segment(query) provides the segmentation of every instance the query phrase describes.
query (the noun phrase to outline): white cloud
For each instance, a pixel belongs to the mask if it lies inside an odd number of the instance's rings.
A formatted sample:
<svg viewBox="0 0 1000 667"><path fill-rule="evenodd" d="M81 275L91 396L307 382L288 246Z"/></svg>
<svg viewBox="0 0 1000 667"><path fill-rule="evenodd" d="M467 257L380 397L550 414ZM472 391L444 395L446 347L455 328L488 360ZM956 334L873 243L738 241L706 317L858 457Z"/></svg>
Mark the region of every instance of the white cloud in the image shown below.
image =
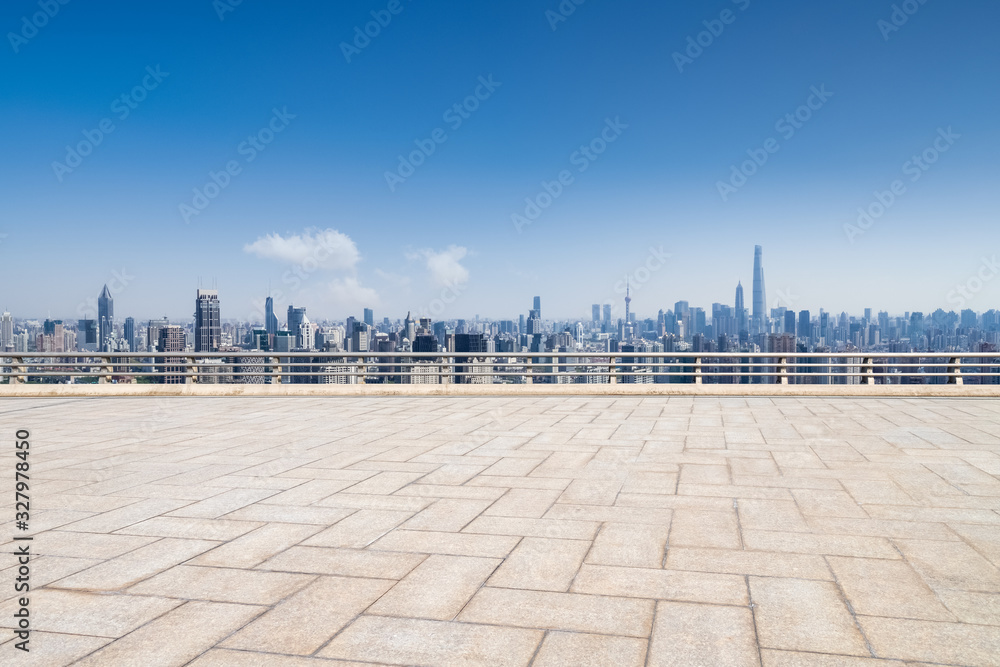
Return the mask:
<svg viewBox="0 0 1000 667"><path fill-rule="evenodd" d="M323 230L311 228L300 234L295 234L284 237L277 233L258 238L255 242L244 245L244 251L262 258L285 262L299 265L308 271L318 268L336 271L347 271L355 268L360 259L360 255L354 241L345 234L330 228Z"/></svg>
<svg viewBox="0 0 1000 667"><path fill-rule="evenodd" d="M342 307L355 307L359 306L370 307L379 305L379 296L375 289L362 286L355 277L337 278L328 284L328 291L334 305Z"/></svg>
<svg viewBox="0 0 1000 667"><path fill-rule="evenodd" d="M411 259L423 259L434 283L439 286L451 286L463 284L468 281L469 271L460 262L468 253L468 249L462 246L450 245L447 249L440 251L435 251L431 249L423 249L407 255Z"/></svg>
<svg viewBox="0 0 1000 667"><path fill-rule="evenodd" d="M412 280L409 276L400 275L392 272L388 272L377 268L374 273L380 278L396 287L403 288L407 287L411 284Z"/></svg>

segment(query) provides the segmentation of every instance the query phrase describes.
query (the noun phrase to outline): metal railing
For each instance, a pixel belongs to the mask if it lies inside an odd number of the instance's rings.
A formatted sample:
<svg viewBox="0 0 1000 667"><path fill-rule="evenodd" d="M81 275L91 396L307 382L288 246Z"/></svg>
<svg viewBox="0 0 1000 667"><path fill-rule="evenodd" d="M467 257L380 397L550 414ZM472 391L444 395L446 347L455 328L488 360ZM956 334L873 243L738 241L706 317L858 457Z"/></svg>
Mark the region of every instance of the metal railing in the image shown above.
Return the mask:
<svg viewBox="0 0 1000 667"><path fill-rule="evenodd" d="M386 353L380 352L291 352L229 351L212 353L106 353L84 352L11 353L0 356L0 384L273 384L719 384L751 384L874 385L905 384L1000 385L1000 353L867 353L859 352L823 353L661 352L489 352Z"/></svg>

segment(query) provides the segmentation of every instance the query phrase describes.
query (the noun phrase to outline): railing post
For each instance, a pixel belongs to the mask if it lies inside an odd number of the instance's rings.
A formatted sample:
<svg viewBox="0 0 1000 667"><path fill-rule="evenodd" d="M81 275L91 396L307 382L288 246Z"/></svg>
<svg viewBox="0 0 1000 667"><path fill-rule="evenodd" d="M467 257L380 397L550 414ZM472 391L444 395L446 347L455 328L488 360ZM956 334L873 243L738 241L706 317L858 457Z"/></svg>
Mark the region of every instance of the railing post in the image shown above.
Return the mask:
<svg viewBox="0 0 1000 667"><path fill-rule="evenodd" d="M955 385L963 385L963 381L961 367L961 358L957 357L954 357L949 359L948 372L949 375L947 383Z"/></svg>
<svg viewBox="0 0 1000 667"><path fill-rule="evenodd" d="M532 374L533 370L532 361L532 356L525 356L525 385L533 385L533 380Z"/></svg>
<svg viewBox="0 0 1000 667"><path fill-rule="evenodd" d="M22 356L10 356L11 364L11 373L9 381L10 384L21 384L25 383L26 378L18 374L24 373L23 360Z"/></svg>
<svg viewBox="0 0 1000 667"><path fill-rule="evenodd" d="M873 359L870 357L864 357L862 362L863 384L867 385L871 385L875 384L873 370Z"/></svg>
<svg viewBox="0 0 1000 667"><path fill-rule="evenodd" d="M702 370L702 357L698 356L694 358L694 382L696 385L700 385L703 383Z"/></svg>
<svg viewBox="0 0 1000 667"><path fill-rule="evenodd" d="M185 364L185 384L193 384L197 383L196 371L197 371L194 357L186 357Z"/></svg>
<svg viewBox="0 0 1000 667"><path fill-rule="evenodd" d="M786 385L788 384L788 370L787 357L779 357L778 362L779 384Z"/></svg>
<svg viewBox="0 0 1000 667"><path fill-rule="evenodd" d="M365 384L365 380L364 369L365 371L364 357L360 357L358 360L358 380L357 384L361 385Z"/></svg>
<svg viewBox="0 0 1000 667"><path fill-rule="evenodd" d="M272 357L270 358L272 370L271 384L282 385L282 372L283 370L281 364L280 357Z"/></svg>
<svg viewBox="0 0 1000 667"><path fill-rule="evenodd" d="M612 356L609 359L609 384L617 384L618 380L616 362L616 357Z"/></svg>
<svg viewBox="0 0 1000 667"><path fill-rule="evenodd" d="M110 358L105 358L101 360L106 364L101 366L98 380L98 384L105 384L109 383L113 374L113 365Z"/></svg>

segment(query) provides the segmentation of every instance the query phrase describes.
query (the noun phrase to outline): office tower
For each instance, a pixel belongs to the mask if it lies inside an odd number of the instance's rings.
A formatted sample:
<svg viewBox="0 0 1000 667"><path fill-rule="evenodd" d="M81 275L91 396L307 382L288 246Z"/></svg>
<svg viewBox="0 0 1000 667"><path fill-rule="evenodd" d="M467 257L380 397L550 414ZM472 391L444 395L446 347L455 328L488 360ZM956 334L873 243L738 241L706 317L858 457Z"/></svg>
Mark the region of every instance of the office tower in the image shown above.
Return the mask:
<svg viewBox="0 0 1000 667"><path fill-rule="evenodd" d="M351 352L368 352L370 349L370 330L365 322L355 322L354 329L351 338Z"/></svg>
<svg viewBox="0 0 1000 667"><path fill-rule="evenodd" d="M306 307L296 308L292 305L289 305L287 313L287 329L291 332L293 336L298 336L300 326L306 314Z"/></svg>
<svg viewBox="0 0 1000 667"><path fill-rule="evenodd" d="M404 323L404 336L412 343L414 342L416 333L415 322L411 316L410 312L408 310Z"/></svg>
<svg viewBox="0 0 1000 667"><path fill-rule="evenodd" d="M265 301L265 322L264 322L266 333L271 336L273 336L277 333L278 327L278 322L276 316L274 315L273 300L271 296L268 296Z"/></svg>
<svg viewBox="0 0 1000 667"><path fill-rule="evenodd" d="M807 340L811 339L812 329L810 312L807 310L803 310L799 312L798 323L798 329L797 334L798 338L807 339Z"/></svg>
<svg viewBox="0 0 1000 667"><path fill-rule="evenodd" d="M784 313L784 333L796 334L796 316L794 311L789 310Z"/></svg>
<svg viewBox="0 0 1000 667"><path fill-rule="evenodd" d="M751 331L751 335L755 335L765 333L767 328L766 301L766 295L762 257L762 246L755 246L754 257L753 280L753 294Z"/></svg>
<svg viewBox="0 0 1000 667"><path fill-rule="evenodd" d="M39 338L44 342L38 351L55 352L64 352L64 339L63 324L62 320L55 320L45 319L43 326L43 335Z"/></svg>
<svg viewBox="0 0 1000 667"><path fill-rule="evenodd" d="M4 312L0 318L0 351L6 351L13 348L14 342L14 328L12 315L8 312Z"/></svg>
<svg viewBox="0 0 1000 667"><path fill-rule="evenodd" d="M627 277L626 285L625 308L625 323L627 324L631 323L631 316L630 305L631 301L630 292L630 283Z"/></svg>
<svg viewBox="0 0 1000 667"><path fill-rule="evenodd" d="M98 350L98 339L97 324L96 320L88 319L80 319L77 324L77 349L80 351L89 351L94 352Z"/></svg>
<svg viewBox="0 0 1000 667"><path fill-rule="evenodd" d="M147 341L148 351L153 351L153 349L157 347L159 339L159 329L170 324L165 316L162 320L150 320L147 327Z"/></svg>
<svg viewBox="0 0 1000 667"><path fill-rule="evenodd" d="M194 335L194 352L217 352L220 346L221 330L220 304L217 290L209 290L197 289Z"/></svg>
<svg viewBox="0 0 1000 667"><path fill-rule="evenodd" d="M537 313L536 317L541 318L541 313L540 296L535 296L533 300L533 308Z"/></svg>
<svg viewBox="0 0 1000 667"><path fill-rule="evenodd" d="M315 348L315 333L317 325L310 322L307 316L303 313L297 332L289 332L296 336L296 344L299 349L304 350L311 350Z"/></svg>
<svg viewBox="0 0 1000 667"><path fill-rule="evenodd" d="M737 334L743 331L748 331L749 325L747 314L747 310L745 306L744 293L741 282L738 282L735 299L735 316L737 320L736 326Z"/></svg>
<svg viewBox="0 0 1000 667"><path fill-rule="evenodd" d="M185 347L185 336L183 328L177 325L160 325L158 329L158 335L157 352L183 352ZM185 382L185 365L169 358L163 357L156 357L157 370L162 374L158 377L159 383L170 384L181 384Z"/></svg>
<svg viewBox="0 0 1000 667"><path fill-rule="evenodd" d="M128 346L128 351L133 352L135 351L135 321L133 317L126 317L124 325L124 336L126 343Z"/></svg>
<svg viewBox="0 0 1000 667"><path fill-rule="evenodd" d="M865 308L864 311L864 318L867 323L873 322L872 321L872 312L873 312L872 308Z"/></svg>
<svg viewBox="0 0 1000 667"><path fill-rule="evenodd" d="M519 334L523 335L526 334L526 324L525 317L522 313L519 317Z"/></svg>
<svg viewBox="0 0 1000 667"><path fill-rule="evenodd" d="M592 319L595 323L600 321L601 310L599 304L593 304L592 309Z"/></svg>
<svg viewBox="0 0 1000 667"><path fill-rule="evenodd" d="M603 304L603 312L602 321L606 323L610 323L611 319L611 304Z"/></svg>
<svg viewBox="0 0 1000 667"><path fill-rule="evenodd" d="M365 323L370 327L374 327L374 316L373 309L368 308L364 308L363 317Z"/></svg>
<svg viewBox="0 0 1000 667"><path fill-rule="evenodd" d="M106 283L98 299L98 317L99 349L101 352L110 350L110 341L113 335L113 314L114 307L113 298Z"/></svg>

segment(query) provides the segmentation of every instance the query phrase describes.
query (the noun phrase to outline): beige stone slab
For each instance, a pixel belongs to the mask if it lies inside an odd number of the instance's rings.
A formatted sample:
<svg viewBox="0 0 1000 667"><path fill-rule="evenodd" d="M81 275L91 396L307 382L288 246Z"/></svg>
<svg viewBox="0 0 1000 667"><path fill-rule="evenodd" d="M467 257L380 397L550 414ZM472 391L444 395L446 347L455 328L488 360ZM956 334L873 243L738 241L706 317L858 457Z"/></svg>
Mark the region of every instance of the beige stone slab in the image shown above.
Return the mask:
<svg viewBox="0 0 1000 667"><path fill-rule="evenodd" d="M898 559L900 556L887 539L880 537L859 537L848 535L821 535L805 533L751 530L743 529L742 534L746 550L849 556L868 558Z"/></svg>
<svg viewBox="0 0 1000 667"><path fill-rule="evenodd" d="M439 467L435 470L424 476L423 483L435 485L460 485L465 483L474 478L486 469L487 465L474 465L450 463Z"/></svg>
<svg viewBox="0 0 1000 667"><path fill-rule="evenodd" d="M520 540L520 537L503 535L463 533L449 533L426 531L410 531L397 529L371 545L370 549L375 550L465 556L474 556L490 558L502 558L507 556Z"/></svg>
<svg viewBox="0 0 1000 667"><path fill-rule="evenodd" d="M340 492L315 503L313 507L327 507L336 508L417 512L427 507L434 502L434 498L413 497L409 496L361 494L353 494L345 492Z"/></svg>
<svg viewBox="0 0 1000 667"><path fill-rule="evenodd" d="M240 569L179 565L130 588L129 593L135 595L148 595L174 598L197 599L218 602L230 602L254 605L271 605L309 584L315 577L308 575Z"/></svg>
<svg viewBox="0 0 1000 667"><path fill-rule="evenodd" d="M544 458L516 458L505 456L498 461L484 470L481 474L484 476L527 476L537 467L543 462Z"/></svg>
<svg viewBox="0 0 1000 667"><path fill-rule="evenodd" d="M712 465L682 464L681 468L679 481L684 484L701 485L731 485L732 481L729 470L728 465Z"/></svg>
<svg viewBox="0 0 1000 667"><path fill-rule="evenodd" d="M677 473L669 472L645 471L632 471L628 475L620 491L622 493L662 495L674 495L676 490L678 477Z"/></svg>
<svg viewBox="0 0 1000 667"><path fill-rule="evenodd" d="M427 557L421 554L393 553L379 551L346 549L321 547L294 546L280 553L259 565L255 569L277 571L376 578L401 579Z"/></svg>
<svg viewBox="0 0 1000 667"><path fill-rule="evenodd" d="M956 621L955 617L946 609L919 575L904 561L894 560L834 557L827 558L847 600L857 614L943 621Z"/></svg>
<svg viewBox="0 0 1000 667"><path fill-rule="evenodd" d="M623 480L598 480L576 479L570 484L556 501L563 504L594 505L613 505L617 496L623 485Z"/></svg>
<svg viewBox="0 0 1000 667"><path fill-rule="evenodd" d="M1000 626L1000 593L983 593L960 591L945 589L940 589L936 592L938 597L960 622L984 625Z"/></svg>
<svg viewBox="0 0 1000 667"><path fill-rule="evenodd" d="M806 516L819 516L856 518L867 519L868 515L847 492L832 490L792 489L791 492L801 513Z"/></svg>
<svg viewBox="0 0 1000 667"><path fill-rule="evenodd" d="M812 532L794 501L790 500L776 500L742 499L738 501L738 510L741 526L745 530Z"/></svg>
<svg viewBox="0 0 1000 667"><path fill-rule="evenodd" d="M95 533L81 533L65 531L49 531L35 534L31 545L32 552L40 556L105 559L113 558L153 542L157 538L149 537L118 535L110 535Z"/></svg>
<svg viewBox="0 0 1000 667"><path fill-rule="evenodd" d="M371 667L380 666L385 663L334 661L326 660L319 658L287 655L269 654L263 655L257 652L223 649L212 649L199 656L195 661L188 663L188 667Z"/></svg>
<svg viewBox="0 0 1000 667"><path fill-rule="evenodd" d="M776 501L788 501L792 498L787 488L756 486L720 485L693 484L679 483L676 492L681 495L721 498L731 498Z"/></svg>
<svg viewBox="0 0 1000 667"><path fill-rule="evenodd" d="M525 537L488 581L490 586L499 587L562 592L567 591L591 545L590 541Z"/></svg>
<svg viewBox="0 0 1000 667"><path fill-rule="evenodd" d="M232 512L224 516L225 519L244 521L293 524L305 524L317 526L329 526L354 513L357 510L339 507L300 506L274 505L263 503L257 503Z"/></svg>
<svg viewBox="0 0 1000 667"><path fill-rule="evenodd" d="M32 619L32 629L37 631L116 638L125 634L180 605L183 601L152 597L102 595L97 593L62 590L41 589L33 591L30 597L30 605L37 611ZM18 606L15 598L0 604L0 627L15 628L14 610Z"/></svg>
<svg viewBox="0 0 1000 667"><path fill-rule="evenodd" d="M663 509L640 507L605 506L593 505L577 505L557 503L547 511L543 518L547 519L607 522L651 524L669 524L672 516L672 511L668 509Z"/></svg>
<svg viewBox="0 0 1000 667"><path fill-rule="evenodd" d="M193 559L189 564L206 566L248 568L258 565L274 555L299 543L321 530L320 526L292 524L274 523L265 525L232 541L218 547Z"/></svg>
<svg viewBox="0 0 1000 667"><path fill-rule="evenodd" d="M60 530L69 531L103 533L108 533L165 513L188 504L187 501L167 499L148 499L139 501L118 509L101 513L82 520L62 525Z"/></svg>
<svg viewBox="0 0 1000 667"><path fill-rule="evenodd" d="M767 577L792 577L817 580L833 580L823 556L789 553L731 550L678 547L668 549L665 567L669 569L738 574L757 575Z"/></svg>
<svg viewBox="0 0 1000 667"><path fill-rule="evenodd" d="M466 482L465 486L482 486L529 489L563 491L571 483L572 479L563 479L538 477L478 476Z"/></svg>
<svg viewBox="0 0 1000 667"><path fill-rule="evenodd" d="M309 546L339 547L350 548L364 548L395 528L411 517L413 513L404 511L376 510L360 510L355 513L308 539L304 541L304 545Z"/></svg>
<svg viewBox="0 0 1000 667"><path fill-rule="evenodd" d="M721 512L732 511L733 500L731 498L678 495L648 494L634 494L620 493L615 504L621 507L637 507L671 509L684 509Z"/></svg>
<svg viewBox="0 0 1000 667"><path fill-rule="evenodd" d="M100 513L118 509L137 502L137 498L116 496L100 496L66 493L42 493L40 485L36 484L34 489L39 497L32 500L32 506L40 510L63 510L93 513Z"/></svg>
<svg viewBox="0 0 1000 667"><path fill-rule="evenodd" d="M1000 652L1000 627L859 616L859 622L877 655L889 658L937 663L979 666L995 666Z"/></svg>
<svg viewBox="0 0 1000 667"><path fill-rule="evenodd" d="M341 480L317 479L307 481L282 492L263 498L260 502L268 504L298 506L307 506L324 499L354 484L354 480Z"/></svg>
<svg viewBox="0 0 1000 667"><path fill-rule="evenodd" d="M461 530L491 505L492 501L485 500L445 498L436 501L431 505L418 513L404 523L401 527L411 530L425 530L449 532L456 532Z"/></svg>
<svg viewBox="0 0 1000 667"><path fill-rule="evenodd" d="M387 495L395 492L422 477L425 473L417 472L380 472L374 476L349 487L345 491L352 494L366 494Z"/></svg>
<svg viewBox="0 0 1000 667"><path fill-rule="evenodd" d="M1000 592L1000 571L976 551L963 542L952 542L921 540L908 540L898 539L895 543L915 570L925 579L932 588L945 588L983 592Z"/></svg>
<svg viewBox="0 0 1000 667"><path fill-rule="evenodd" d="M105 667L111 665L140 664L147 665L184 665L262 612L264 608L257 606L191 601L116 641L111 643L76 664L82 667Z"/></svg>
<svg viewBox="0 0 1000 667"><path fill-rule="evenodd" d="M972 547L996 566L1000 567L1000 527L980 524L969 524L953 523L948 525Z"/></svg>
<svg viewBox="0 0 1000 667"><path fill-rule="evenodd" d="M116 591L126 588L162 571L193 558L218 545L218 542L210 541L166 538L104 562L54 582L51 586L55 588L97 591Z"/></svg>
<svg viewBox="0 0 1000 667"><path fill-rule="evenodd" d="M991 526L1000 531L1000 513L991 510L981 509L956 509L940 507L914 507L887 505L865 505L864 508L872 518L879 519L926 522L986 524Z"/></svg>
<svg viewBox="0 0 1000 667"><path fill-rule="evenodd" d="M854 656L830 655L770 649L761 649L763 667L920 667L919 665L897 661Z"/></svg>
<svg viewBox="0 0 1000 667"><path fill-rule="evenodd" d="M721 574L651 568L617 567L583 564L572 585L571 592L613 596L645 598L732 605L744 605L749 602L743 575Z"/></svg>
<svg viewBox="0 0 1000 667"><path fill-rule="evenodd" d="M524 667L530 662L543 636L542 631L534 630L415 619L368 616L362 616L349 626L318 653L319 657L370 662L386 662L397 665L431 665L443 667Z"/></svg>
<svg viewBox="0 0 1000 667"><path fill-rule="evenodd" d="M227 519L207 519L180 517L164 517L152 518L119 530L116 534L135 535L155 537L170 537L186 539L198 539L220 541L228 541L236 538L261 526L262 522L246 521L239 521Z"/></svg>
<svg viewBox="0 0 1000 667"><path fill-rule="evenodd" d="M914 506L919 505L896 484L890 480L869 480L844 478L840 482L858 504L866 505L870 504L883 505L907 505Z"/></svg>
<svg viewBox="0 0 1000 667"><path fill-rule="evenodd" d="M188 505L169 513L168 516L215 519L239 509L276 495L276 491L270 489L236 488L196 503Z"/></svg>
<svg viewBox="0 0 1000 667"><path fill-rule="evenodd" d="M658 567L662 565L670 526L666 525L623 523L608 522L603 525L594 542L591 550L587 557L587 562L593 564L633 567Z"/></svg>
<svg viewBox="0 0 1000 667"><path fill-rule="evenodd" d="M273 608L221 643L219 647L262 652L301 655L311 655L359 614L367 608L395 584L394 580L326 576L317 579Z"/></svg>
<svg viewBox="0 0 1000 667"><path fill-rule="evenodd" d="M637 637L649 636L653 613L653 602L649 600L521 590L484 587L473 598L458 617L459 621L511 626Z"/></svg>
<svg viewBox="0 0 1000 667"><path fill-rule="evenodd" d="M560 490L546 489L511 488L498 500L485 510L484 516L499 516L529 518L541 518L561 494Z"/></svg>
<svg viewBox="0 0 1000 667"><path fill-rule="evenodd" d="M819 477L809 477L786 475L779 476L775 475L734 475L733 480L734 484L740 486L777 488L793 490L831 490L843 492L839 480Z"/></svg>
<svg viewBox="0 0 1000 667"><path fill-rule="evenodd" d="M30 563L30 585L32 589L36 590L44 586L49 586L56 582L104 562L98 559L61 557L55 556L32 556ZM23 582L17 582L16 577L22 576L18 571L20 566L12 555L8 562L10 566L4 570L0 570L0 581L11 581L10 585L0 588L0 601L22 597L24 591L16 590L15 585ZM4 554L13 552L5 549Z"/></svg>
<svg viewBox="0 0 1000 667"><path fill-rule="evenodd" d="M871 656L834 582L825 582L750 576L749 580L760 647L811 652L861 656Z"/></svg>
<svg viewBox="0 0 1000 667"><path fill-rule="evenodd" d="M467 485L457 486L424 484L420 483L414 483L396 492L396 496L415 496L421 498L440 498L495 500L503 496L504 490L499 487L479 487Z"/></svg>
<svg viewBox="0 0 1000 667"><path fill-rule="evenodd" d="M902 521L816 517L807 517L807 522L813 531L817 533L895 538L926 539L931 540L958 541L959 539L945 524L908 521Z"/></svg>
<svg viewBox="0 0 1000 667"><path fill-rule="evenodd" d="M463 529L463 533L477 533L495 535L512 535L568 539L590 540L594 538L599 528L599 523L592 521L558 520L492 516L480 516Z"/></svg>
<svg viewBox="0 0 1000 667"><path fill-rule="evenodd" d="M105 645L112 640L107 638L48 632L32 630L26 652L16 648L14 644L22 642L19 637L0 643L0 655L3 655L18 667L62 667L70 664Z"/></svg>
<svg viewBox="0 0 1000 667"><path fill-rule="evenodd" d="M713 667L723 665L734 667L747 667L759 665L756 641L752 616L748 608L705 605L666 601L657 603L656 619L650 643L647 665L651 667L696 666Z"/></svg>
<svg viewBox="0 0 1000 667"><path fill-rule="evenodd" d="M645 663L646 649L646 641L640 639L578 633L550 632L546 636L531 667L563 667L569 665L576 667L604 667L611 665L618 667L643 667Z"/></svg>
<svg viewBox="0 0 1000 667"><path fill-rule="evenodd" d="M685 509L674 510L670 534L670 546L733 549L741 549L741 544L736 515L734 511L721 512Z"/></svg>
<svg viewBox="0 0 1000 667"><path fill-rule="evenodd" d="M399 616L440 620L453 620L456 616L497 567L501 563L501 559L437 555L432 554L369 608L368 613L385 616Z"/></svg>

